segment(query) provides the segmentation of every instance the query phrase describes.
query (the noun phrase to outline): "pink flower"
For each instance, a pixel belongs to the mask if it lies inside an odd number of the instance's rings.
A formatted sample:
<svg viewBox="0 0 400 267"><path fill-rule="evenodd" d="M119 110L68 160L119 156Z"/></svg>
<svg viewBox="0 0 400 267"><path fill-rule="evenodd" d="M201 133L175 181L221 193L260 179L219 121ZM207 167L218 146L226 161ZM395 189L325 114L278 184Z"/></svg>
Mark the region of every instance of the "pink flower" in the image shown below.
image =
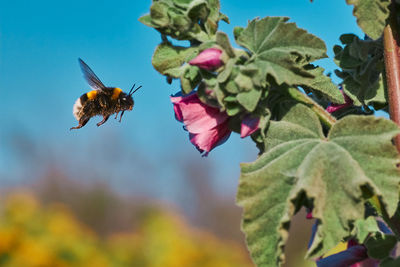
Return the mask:
<svg viewBox="0 0 400 267"><path fill-rule="evenodd" d="M188 95L171 97L171 100L174 105L175 116L177 120L184 123L190 134L189 137L191 142L201 153L205 152L206 156L213 148L227 140L230 135L231 131L228 126L228 121L229 117L225 112L221 112L218 108L208 106L200 101L196 92L195 92Z"/></svg>
<svg viewBox="0 0 400 267"><path fill-rule="evenodd" d="M307 210L306 219L313 219L313 217L312 210L310 209Z"/></svg>
<svg viewBox="0 0 400 267"><path fill-rule="evenodd" d="M200 68L207 70L214 70L218 68L224 64L221 58L222 52L222 51L216 48L210 48L204 50L198 54L195 58L189 61L189 64L192 65L198 66Z"/></svg>
<svg viewBox="0 0 400 267"><path fill-rule="evenodd" d="M217 108L209 106L200 101L197 95L197 91L184 96L171 96L171 102L173 103L174 107L175 116L178 121L183 122L186 128L189 132L189 137L191 142L201 153L205 152L205 156L214 148L227 140L231 133L229 126L229 116L224 112L222 112ZM258 119L249 119L251 118L243 120L242 125L242 137L245 137L251 134L258 129Z"/></svg>
<svg viewBox="0 0 400 267"><path fill-rule="evenodd" d="M243 120L241 124L241 138L247 137L259 129L259 125L260 119L255 117L254 118L249 115L246 115Z"/></svg>
<svg viewBox="0 0 400 267"><path fill-rule="evenodd" d="M340 90L344 97L345 101L345 103L343 104L339 104L331 103L326 109L327 112L332 113L343 108L345 108L353 105L353 101L342 91L344 90Z"/></svg>

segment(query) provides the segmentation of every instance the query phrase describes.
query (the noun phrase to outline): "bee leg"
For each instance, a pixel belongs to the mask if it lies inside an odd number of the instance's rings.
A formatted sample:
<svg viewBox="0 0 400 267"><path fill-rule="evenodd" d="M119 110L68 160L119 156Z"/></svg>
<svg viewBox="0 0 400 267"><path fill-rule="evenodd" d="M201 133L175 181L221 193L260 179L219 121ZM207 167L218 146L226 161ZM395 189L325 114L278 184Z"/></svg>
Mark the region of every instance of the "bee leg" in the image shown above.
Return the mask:
<svg viewBox="0 0 400 267"><path fill-rule="evenodd" d="M70 128L70 130L75 129L79 129L86 125L87 123L90 119L90 117L82 117L79 121L79 125L75 127Z"/></svg>
<svg viewBox="0 0 400 267"><path fill-rule="evenodd" d="M97 126L100 126L106 122L110 116L111 115L106 115L108 116L103 116L103 120L98 123L97 122Z"/></svg>
<svg viewBox="0 0 400 267"><path fill-rule="evenodd" d="M117 112L115 118L113 119L117 119L119 112Z"/></svg>
<svg viewBox="0 0 400 267"><path fill-rule="evenodd" d="M120 118L119 122L121 122L122 117L124 113L124 110L123 110L120 116Z"/></svg>

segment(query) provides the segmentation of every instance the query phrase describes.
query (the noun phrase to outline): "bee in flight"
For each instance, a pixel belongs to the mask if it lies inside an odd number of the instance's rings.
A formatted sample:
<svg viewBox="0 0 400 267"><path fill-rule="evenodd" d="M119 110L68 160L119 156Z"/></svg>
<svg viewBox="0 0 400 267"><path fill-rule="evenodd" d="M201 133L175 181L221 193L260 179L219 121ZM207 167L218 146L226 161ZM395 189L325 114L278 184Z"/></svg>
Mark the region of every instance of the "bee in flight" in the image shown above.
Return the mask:
<svg viewBox="0 0 400 267"><path fill-rule="evenodd" d="M97 123L97 127L105 123L112 114L116 113L115 119L117 119L119 112L121 112L119 121L120 123L125 110L132 110L134 103L132 96L141 86L137 87L134 91L135 83L127 95L119 88L105 86L85 62L79 58L79 63L84 77L93 90L84 94L79 98L76 101L73 107L73 114L79 123L79 125L69 129L78 129L86 125L89 120L94 116L99 115L103 116L103 120Z"/></svg>

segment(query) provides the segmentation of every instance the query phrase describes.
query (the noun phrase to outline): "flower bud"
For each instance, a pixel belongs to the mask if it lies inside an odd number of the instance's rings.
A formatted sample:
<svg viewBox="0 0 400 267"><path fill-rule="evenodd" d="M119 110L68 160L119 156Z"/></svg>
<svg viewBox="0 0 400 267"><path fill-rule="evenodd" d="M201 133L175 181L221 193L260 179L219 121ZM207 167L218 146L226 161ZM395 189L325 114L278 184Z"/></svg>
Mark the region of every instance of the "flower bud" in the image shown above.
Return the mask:
<svg viewBox="0 0 400 267"><path fill-rule="evenodd" d="M255 117L254 118L249 115L248 115L244 117L242 122L241 125L241 138L243 138L249 136L259 129L259 125L260 119Z"/></svg>
<svg viewBox="0 0 400 267"><path fill-rule="evenodd" d="M344 104L339 104L331 103L326 109L327 112L332 113L336 111L344 108L349 107L353 105L353 101L341 90L342 95L343 94L345 102Z"/></svg>
<svg viewBox="0 0 400 267"><path fill-rule="evenodd" d="M222 66L224 63L221 58L222 52L220 49L214 48L210 48L204 50L198 54L195 58L189 61L189 64L192 65L198 66L200 68L207 70L214 70Z"/></svg>

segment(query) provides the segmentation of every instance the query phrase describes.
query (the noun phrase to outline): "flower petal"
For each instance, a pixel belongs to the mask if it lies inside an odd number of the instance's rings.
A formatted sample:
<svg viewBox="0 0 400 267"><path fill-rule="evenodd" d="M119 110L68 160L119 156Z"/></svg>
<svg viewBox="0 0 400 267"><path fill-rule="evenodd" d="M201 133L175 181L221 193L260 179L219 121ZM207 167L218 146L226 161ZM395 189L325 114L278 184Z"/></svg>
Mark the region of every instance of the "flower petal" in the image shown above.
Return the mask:
<svg viewBox="0 0 400 267"><path fill-rule="evenodd" d="M343 108L345 108L353 105L353 101L342 91L344 90L340 90L344 97L345 103L343 104L339 104L331 103L326 109L327 112L332 113Z"/></svg>
<svg viewBox="0 0 400 267"><path fill-rule="evenodd" d="M339 253L337 253L317 261L317 266L320 267L347 267L351 266L351 265L362 261L368 258L367 251L367 249L362 245L357 245L351 247L346 250Z"/></svg>
<svg viewBox="0 0 400 267"><path fill-rule="evenodd" d="M229 116L225 112L221 112L218 108L208 106L201 102L196 93L185 96L171 97L171 100L174 104L174 108L176 119L184 123L188 131L192 133L201 133L205 131L209 130L224 122L228 120Z"/></svg>
<svg viewBox="0 0 400 267"><path fill-rule="evenodd" d="M254 118L249 115L246 115L241 124L241 138L247 137L259 129L259 125L260 119L258 118Z"/></svg>
<svg viewBox="0 0 400 267"><path fill-rule="evenodd" d="M208 70L213 70L223 65L223 60L222 62L221 57L222 51L216 48L208 48L210 49L206 49L201 52L193 59L189 61L189 64L197 66L200 68Z"/></svg>
<svg viewBox="0 0 400 267"><path fill-rule="evenodd" d="M229 138L231 131L228 127L227 122L226 124L222 124L212 129L199 133L195 134L191 133L189 137L192 144L196 146L196 147L201 153L205 151L206 153L210 152L213 148L223 143Z"/></svg>

